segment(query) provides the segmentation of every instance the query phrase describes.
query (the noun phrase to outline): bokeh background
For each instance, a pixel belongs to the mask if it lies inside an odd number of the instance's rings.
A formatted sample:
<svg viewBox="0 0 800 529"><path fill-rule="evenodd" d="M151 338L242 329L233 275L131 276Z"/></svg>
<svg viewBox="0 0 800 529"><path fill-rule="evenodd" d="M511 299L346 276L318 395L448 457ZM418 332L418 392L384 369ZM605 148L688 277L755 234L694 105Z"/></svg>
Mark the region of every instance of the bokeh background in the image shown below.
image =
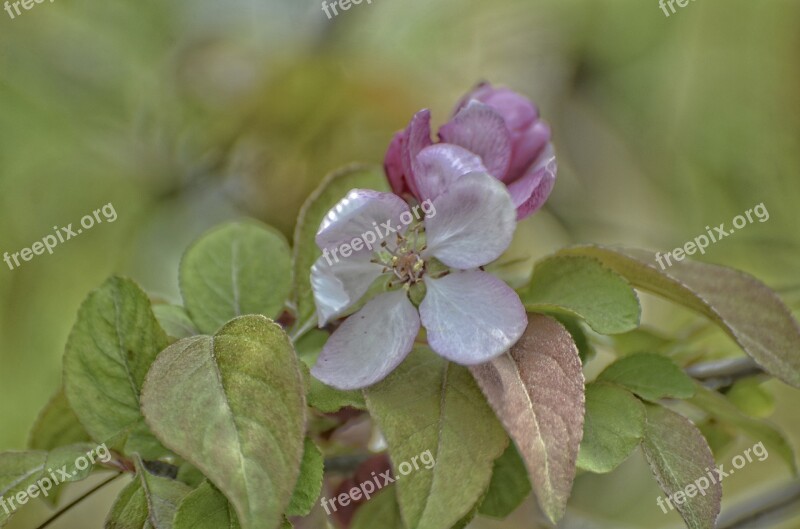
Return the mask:
<svg viewBox="0 0 800 529"><path fill-rule="evenodd" d="M669 250L763 201L771 216L712 246L701 259L745 269L778 290L797 315L800 304L800 4L795 0L701 0L666 18L655 0L372 0L328 20L317 0L187 0L120 2L60 0L40 4L13 20L0 11L0 252L14 252L111 201L118 214L117 222L101 224L13 271L0 262L0 449L22 449L35 414L59 385L62 349L82 298L112 273L130 275L158 298L177 301L177 263L190 240L221 220L247 215L269 222L290 236L298 207L326 173L351 161L380 162L390 137L420 108L431 107L436 125L445 121L458 97L480 79L508 85L535 99L553 129L561 173L546 209L520 227L514 251L531 260L567 243L602 242ZM659 493L638 453L610 476L579 476L564 528L647 528L683 526L676 514L663 515L654 502ZM725 481L724 511L788 484L790 475L775 457ZM55 529L100 527L114 490L95 496L51 526ZM796 391L771 381L766 387L777 396L774 419L800 447ZM648 300L645 315L650 323L676 332L686 325L688 315ZM475 527L537 527L535 507L529 502L507 522L481 523ZM29 529L48 516L43 505L20 514L9 527ZM752 527L800 528L799 517L776 526L763 519ZM734 447L723 461L741 451Z"/></svg>

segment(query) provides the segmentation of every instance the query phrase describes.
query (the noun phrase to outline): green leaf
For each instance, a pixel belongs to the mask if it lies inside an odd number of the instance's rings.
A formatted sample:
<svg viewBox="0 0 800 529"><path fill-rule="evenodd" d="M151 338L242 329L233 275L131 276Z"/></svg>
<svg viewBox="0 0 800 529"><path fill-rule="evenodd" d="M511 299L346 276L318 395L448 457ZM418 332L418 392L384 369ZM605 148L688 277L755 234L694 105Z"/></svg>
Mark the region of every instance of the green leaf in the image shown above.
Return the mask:
<svg viewBox="0 0 800 529"><path fill-rule="evenodd" d="M509 445L503 454L495 461L491 481L487 492L479 508L479 514L499 519L503 519L510 515L525 499L531 493L531 484L523 461L518 451L513 443L509 443Z"/></svg>
<svg viewBox="0 0 800 529"><path fill-rule="evenodd" d="M660 334L656 330L643 326L639 328L623 334L616 335L612 337L613 346L613 352L620 356L626 356L631 354L647 352L648 353L664 353L674 344L673 340Z"/></svg>
<svg viewBox="0 0 800 529"><path fill-rule="evenodd" d="M584 246L564 250L559 254L589 256L598 259L622 275L635 286L650 291L701 313L720 326L768 373L794 387L800 387L800 355L796 354L800 346L800 326L777 295L760 281L745 273L725 267L689 261L676 262L662 271L656 263L656 256L653 252L633 249L614 249L597 246Z"/></svg>
<svg viewBox="0 0 800 529"><path fill-rule="evenodd" d="M52 450L61 447L86 442L92 439L80 423L77 417L70 407L62 387L50 400L40 413L30 433L28 447L34 450ZM63 487L56 485L43 500L54 506L57 504ZM49 464L50 468L56 468Z"/></svg>
<svg viewBox="0 0 800 529"><path fill-rule="evenodd" d="M747 415L759 418L765 418L770 416L774 413L775 407L775 401L774 397L768 390L763 387L762 382L758 377L751 377L737 381L726 393L726 397L741 411Z"/></svg>
<svg viewBox="0 0 800 529"><path fill-rule="evenodd" d="M770 450L779 454L789 467L793 474L797 475L798 471L793 450L783 433L766 421L751 418L745 415L733 404L722 395L697 383L695 396L689 402L708 413L720 422L730 424L738 428L753 440L763 442Z"/></svg>
<svg viewBox="0 0 800 529"><path fill-rule="evenodd" d="M583 432L584 410L584 379L578 351L568 331L554 319L544 315L530 314L528 325L523 335L510 351L485 364L470 368L481 389L511 438L515 443L525 463L533 490L545 514L554 522L563 517L575 475L575 465Z"/></svg>
<svg viewBox="0 0 800 529"><path fill-rule="evenodd" d="M63 469L70 477L65 480L61 474L58 475L60 482L76 482L87 478L92 472L95 466L100 463L102 459L110 460L111 456L110 452L102 446L103 450L98 450L96 446L86 443L81 443L56 448L47 454L46 468L54 470L59 469ZM82 462L78 462L79 458ZM82 469L79 467L86 467Z"/></svg>
<svg viewBox="0 0 800 529"><path fill-rule="evenodd" d="M47 453L42 451L30 451L26 452L8 452L0 453L0 496L3 500L8 510L0 504L0 527L4 526L16 511L31 500L30 494L26 490L34 485L41 475L46 467Z"/></svg>
<svg viewBox="0 0 800 529"><path fill-rule="evenodd" d="M628 391L616 385L604 383L592 383L586 386L586 412L583 437L577 461L578 468L596 473L608 473L621 464L639 444L644 435L645 421L645 409L641 402Z"/></svg>
<svg viewBox="0 0 800 529"><path fill-rule="evenodd" d="M183 307L177 305L161 304L152 306L154 313L159 323L169 336L178 339L200 334L188 313Z"/></svg>
<svg viewBox="0 0 800 529"><path fill-rule="evenodd" d="M105 523L105 529L172 529L175 516L178 507L192 490L182 482L158 476L153 475L145 469L140 458L135 455L134 460L136 468L136 474L133 481L126 486L119 495L108 516Z"/></svg>
<svg viewBox="0 0 800 529"><path fill-rule="evenodd" d="M71 408L62 387L50 400L41 411L31 430L28 443L29 448L36 450L50 450L57 447L91 440L91 438L79 421L77 416Z"/></svg>
<svg viewBox="0 0 800 529"><path fill-rule="evenodd" d="M595 331L602 334L617 334L635 329L639 324L641 310L636 292L621 275L603 265L598 260L587 257L555 256L539 262L536 266L530 283L519 292L522 301L528 311L535 312L563 312L582 318Z"/></svg>
<svg viewBox="0 0 800 529"><path fill-rule="evenodd" d="M141 481L137 476L121 491L107 517L104 525L105 529L153 529L153 525L149 522L149 510L146 496Z"/></svg>
<svg viewBox="0 0 800 529"><path fill-rule="evenodd" d="M180 265L179 282L185 306L201 333L212 334L228 321L238 316L250 314L259 314L274 318L281 314L291 289L291 259L289 246L282 234L270 227L253 221L227 223L206 233L186 251Z"/></svg>
<svg viewBox="0 0 800 529"><path fill-rule="evenodd" d="M323 455L313 441L307 438L305 442L304 452L299 475L291 501L286 511L286 516L303 516L308 515L314 506L321 492L322 488L324 465Z"/></svg>
<svg viewBox="0 0 800 529"><path fill-rule="evenodd" d="M708 478L709 469L713 469L715 464L711 450L699 430L687 419L661 406L648 404L646 408L645 436L642 443L643 452L660 487L670 499L676 510L680 513L689 529L713 529L720 510L722 489L719 482ZM699 488L704 488L703 493L699 493ZM669 508L665 501L665 510Z"/></svg>
<svg viewBox="0 0 800 529"><path fill-rule="evenodd" d="M326 214L352 189L361 188L383 191L390 191L382 167L357 164L348 166L328 175L306 201L300 211L294 233L294 274L293 297L297 312L297 326L302 329L314 323L316 310L310 280L310 269L321 253L315 242L315 236Z"/></svg>
<svg viewBox="0 0 800 529"><path fill-rule="evenodd" d="M673 398L684 399L692 397L695 393L694 382L673 361L666 357L658 354L644 353L638 353L618 360L609 366L598 376L597 380L615 383L626 388L643 399L656 402L664 398Z"/></svg>
<svg viewBox="0 0 800 529"><path fill-rule="evenodd" d="M472 510L489 484L494 462L507 446L507 437L466 368L446 361L426 348L421 347L413 350L406 360L388 377L365 391L369 411L376 420L388 443L390 455L397 472L428 451L435 463L431 470L421 465L397 482L401 510L408 529L449 529Z"/></svg>
<svg viewBox="0 0 800 529"><path fill-rule="evenodd" d="M396 487L392 485L383 489L368 501L359 507L350 526L350 529L405 529L397 499Z"/></svg>
<svg viewBox="0 0 800 529"><path fill-rule="evenodd" d="M262 316L251 315L238 318L228 323L212 337L200 336L180 340L163 351L148 374L142 397L143 411L152 430L163 443L200 470L233 503L243 529L273 529L280 525L282 515L291 498L298 475L304 447L305 412L304 390L297 359L287 336L279 326Z"/></svg>
<svg viewBox="0 0 800 529"><path fill-rule="evenodd" d="M173 529L241 529L235 510L223 494L208 481L204 481L199 487L186 496L178 507L174 522Z"/></svg>
<svg viewBox="0 0 800 529"><path fill-rule="evenodd" d="M113 277L89 295L82 305L66 346L64 361L64 391L73 410L93 439L103 442L116 438L122 446L134 430L140 433L127 442L126 452L138 451L147 457L158 458L166 453L145 430L139 404L140 392L146 374L155 357L168 343L168 338L157 322L146 294L133 282L127 279Z"/></svg>
<svg viewBox="0 0 800 529"><path fill-rule="evenodd" d="M136 466L137 476L141 484L147 504L149 514L148 519L154 529L172 529L173 523L178 506L187 495L191 492L191 488L180 481L153 475L146 469L137 455L134 460Z"/></svg>
<svg viewBox="0 0 800 529"><path fill-rule="evenodd" d="M189 463L184 461L184 462L180 464L178 468L177 479L194 488L198 487L203 482L207 480L200 470Z"/></svg>

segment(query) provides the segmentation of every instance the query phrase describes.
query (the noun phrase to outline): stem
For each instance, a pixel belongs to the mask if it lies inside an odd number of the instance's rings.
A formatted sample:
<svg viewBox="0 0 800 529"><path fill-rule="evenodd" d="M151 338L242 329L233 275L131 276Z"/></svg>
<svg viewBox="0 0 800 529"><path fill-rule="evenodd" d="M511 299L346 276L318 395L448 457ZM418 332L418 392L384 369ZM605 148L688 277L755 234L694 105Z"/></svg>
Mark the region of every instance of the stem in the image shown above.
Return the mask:
<svg viewBox="0 0 800 529"><path fill-rule="evenodd" d="M314 317L312 316L289 337L294 344L300 338L313 328L316 322Z"/></svg>
<svg viewBox="0 0 800 529"><path fill-rule="evenodd" d="M790 485L757 498L746 505L740 507L730 514L725 512L719 523L718 529L741 529L759 527L765 527L787 516L788 506L800 501L800 482L796 481ZM763 519L769 516L773 519Z"/></svg>
<svg viewBox="0 0 800 529"><path fill-rule="evenodd" d="M716 389L729 386L738 380L751 376L762 374L763 370L749 357L742 358L726 359L696 364L688 367L685 371L690 376L703 382L703 384L713 389Z"/></svg>
<svg viewBox="0 0 800 529"><path fill-rule="evenodd" d="M44 529L61 516L75 506L106 485L118 478L123 473L117 473L108 479L102 482L85 493L59 511L35 529Z"/></svg>
<svg viewBox="0 0 800 529"><path fill-rule="evenodd" d="M326 472L345 474L354 471L364 462L372 456L363 454L355 454L353 455L345 455L333 457L326 459L324 463Z"/></svg>

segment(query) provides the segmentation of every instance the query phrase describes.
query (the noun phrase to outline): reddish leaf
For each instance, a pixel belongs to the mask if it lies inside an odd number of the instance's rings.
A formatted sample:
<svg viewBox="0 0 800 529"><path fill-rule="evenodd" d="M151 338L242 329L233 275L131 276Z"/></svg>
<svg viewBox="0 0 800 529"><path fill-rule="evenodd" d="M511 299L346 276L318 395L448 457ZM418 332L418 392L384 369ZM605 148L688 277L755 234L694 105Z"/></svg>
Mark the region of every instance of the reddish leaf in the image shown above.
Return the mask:
<svg viewBox="0 0 800 529"><path fill-rule="evenodd" d="M515 442L526 465L534 491L543 510L554 523L563 516L574 478L577 455L582 437L585 406L584 397L584 380L578 351L568 331L553 318L530 313L528 327L519 342L507 353L486 364L471 368L473 375L510 436Z"/></svg>

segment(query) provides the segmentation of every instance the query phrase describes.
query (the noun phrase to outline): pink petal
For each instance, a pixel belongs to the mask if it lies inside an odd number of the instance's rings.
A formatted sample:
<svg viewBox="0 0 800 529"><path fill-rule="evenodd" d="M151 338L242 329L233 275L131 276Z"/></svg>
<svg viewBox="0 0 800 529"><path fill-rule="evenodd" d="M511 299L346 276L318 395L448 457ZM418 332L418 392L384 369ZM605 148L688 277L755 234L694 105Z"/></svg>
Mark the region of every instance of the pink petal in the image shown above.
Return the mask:
<svg viewBox="0 0 800 529"><path fill-rule="evenodd" d="M557 173L557 162L552 144L548 144L536 162L523 177L508 186L508 190L512 197L514 204L517 208L517 220L521 220L529 216L539 209L546 201L554 186Z"/></svg>
<svg viewBox="0 0 800 529"><path fill-rule="evenodd" d="M409 189L404 178L402 158L402 152L405 134L402 130L394 135L387 150L384 161L384 168L392 190L396 195L401 195L410 190Z"/></svg>
<svg viewBox="0 0 800 529"><path fill-rule="evenodd" d="M537 121L530 126L527 130L512 134L513 151L511 164L509 170L509 181L513 181L523 175L526 171L537 159L541 155L551 138L551 132L549 127L544 121Z"/></svg>
<svg viewBox="0 0 800 529"><path fill-rule="evenodd" d="M409 211L408 205L395 194L370 190L354 189L330 210L323 220L316 236L316 242L320 249L340 252L343 244L351 244L356 240L361 240L364 245L364 235L369 232L383 234L388 230L379 228L384 223L388 220L393 228L400 228L400 233L404 232L408 228L399 220L402 214ZM371 253L371 248L365 247L360 252ZM381 242L377 239L376 245ZM376 227L381 230L376 232Z"/></svg>
<svg viewBox="0 0 800 529"><path fill-rule="evenodd" d="M516 225L516 212L510 196L504 184L486 173L470 173L454 181L447 190L434 200L432 212L425 221L427 247L422 256L434 256L449 266L462 269L475 268L490 263L499 257L510 245Z"/></svg>
<svg viewBox="0 0 800 529"><path fill-rule="evenodd" d="M415 177L419 193L418 198L422 201L436 198L451 184L460 177L471 172L487 172L479 156L459 146L447 144L437 144L424 148L417 157L418 169Z"/></svg>
<svg viewBox="0 0 800 529"><path fill-rule="evenodd" d="M523 131L530 127L539 117L538 110L528 98L507 88L497 88L482 97L477 98L482 102L494 108L504 119L510 130L515 131Z"/></svg>
<svg viewBox="0 0 800 529"><path fill-rule="evenodd" d="M473 100L450 121L440 128L439 135L444 142L461 146L480 156L484 164L492 175L502 180L506 178L511 158L511 142L510 133L502 116L490 107L477 101Z"/></svg>
<svg viewBox="0 0 800 529"><path fill-rule="evenodd" d="M419 315L403 290L399 290L382 294L372 299L359 311L351 316L331 335L311 372L317 379L330 386L343 390L363 388L380 381L401 363L411 350L420 327Z"/></svg>
<svg viewBox="0 0 800 529"><path fill-rule="evenodd" d="M415 114L404 132L404 144L402 154L403 171L405 175L406 181L413 195L419 197L418 189L416 183L416 175L417 165L416 158L420 151L426 147L432 144L430 136L430 110L424 109Z"/></svg>
<svg viewBox="0 0 800 529"><path fill-rule="evenodd" d="M472 365L484 363L507 351L522 335L527 325L525 310L516 292L500 280L485 272L475 270L451 273L440 279L425 278L427 293L419 308L422 325L426 328L428 343L434 351L451 361L465 365Z"/></svg>

